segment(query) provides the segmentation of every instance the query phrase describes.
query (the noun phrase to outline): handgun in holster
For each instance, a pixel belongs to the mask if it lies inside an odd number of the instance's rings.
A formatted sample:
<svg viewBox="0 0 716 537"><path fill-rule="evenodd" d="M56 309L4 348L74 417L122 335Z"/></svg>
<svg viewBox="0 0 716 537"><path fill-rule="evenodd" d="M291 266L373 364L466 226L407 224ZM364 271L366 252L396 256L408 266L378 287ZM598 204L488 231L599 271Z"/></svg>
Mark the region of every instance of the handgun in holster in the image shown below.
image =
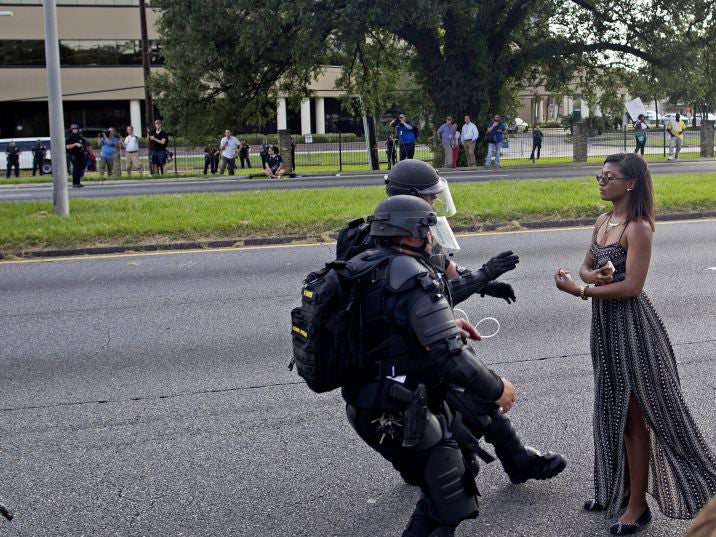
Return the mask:
<svg viewBox="0 0 716 537"><path fill-rule="evenodd" d="M402 433L403 432L402 448L412 448L420 444L423 438L427 419L427 391L424 384L419 384L414 392L397 383L390 388L390 396L399 401L406 403L407 405L403 412L404 416Z"/></svg>

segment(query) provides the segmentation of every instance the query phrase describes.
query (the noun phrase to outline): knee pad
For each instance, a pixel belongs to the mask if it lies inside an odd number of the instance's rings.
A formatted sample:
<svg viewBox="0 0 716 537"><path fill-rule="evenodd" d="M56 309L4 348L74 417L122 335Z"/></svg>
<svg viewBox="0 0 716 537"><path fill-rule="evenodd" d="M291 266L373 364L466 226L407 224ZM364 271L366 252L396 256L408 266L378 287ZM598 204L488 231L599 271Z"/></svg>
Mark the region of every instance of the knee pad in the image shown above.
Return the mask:
<svg viewBox="0 0 716 537"><path fill-rule="evenodd" d="M420 450L425 450L435 446L443 440L445 433L444 429L445 425L434 413L428 411L424 429L423 436L420 443L409 449Z"/></svg>
<svg viewBox="0 0 716 537"><path fill-rule="evenodd" d="M431 518L445 525L454 525L467 518L476 518L478 513L478 506L474 483L468 483L464 461L460 450L457 445L443 444L432 449L425 468L425 490L427 497L427 507Z"/></svg>

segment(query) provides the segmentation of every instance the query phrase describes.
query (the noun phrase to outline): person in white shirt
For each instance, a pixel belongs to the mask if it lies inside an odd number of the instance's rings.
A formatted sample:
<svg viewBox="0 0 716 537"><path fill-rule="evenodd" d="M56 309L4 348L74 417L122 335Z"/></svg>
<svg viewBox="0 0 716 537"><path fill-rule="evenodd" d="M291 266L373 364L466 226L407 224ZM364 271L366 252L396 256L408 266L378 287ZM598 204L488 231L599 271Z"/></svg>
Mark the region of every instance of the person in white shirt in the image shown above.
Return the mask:
<svg viewBox="0 0 716 537"><path fill-rule="evenodd" d="M225 135L220 141L221 163L219 171L219 175L222 176L227 166L229 169L229 175L233 176L235 171L236 165L235 160L238 152L239 142L237 138L233 137L230 129L225 129Z"/></svg>
<svg viewBox="0 0 716 537"><path fill-rule="evenodd" d="M135 170L141 175L143 170L139 156L139 141L138 137L134 135L133 126L128 126L126 130L127 134L122 143L122 145L126 153L126 171L128 176L131 176L132 171Z"/></svg>
<svg viewBox="0 0 716 537"><path fill-rule="evenodd" d="M470 167L476 167L475 146L479 136L479 132L475 124L471 122L471 117L467 114L464 118L464 124L461 131L461 136L463 145L467 158L467 165Z"/></svg>

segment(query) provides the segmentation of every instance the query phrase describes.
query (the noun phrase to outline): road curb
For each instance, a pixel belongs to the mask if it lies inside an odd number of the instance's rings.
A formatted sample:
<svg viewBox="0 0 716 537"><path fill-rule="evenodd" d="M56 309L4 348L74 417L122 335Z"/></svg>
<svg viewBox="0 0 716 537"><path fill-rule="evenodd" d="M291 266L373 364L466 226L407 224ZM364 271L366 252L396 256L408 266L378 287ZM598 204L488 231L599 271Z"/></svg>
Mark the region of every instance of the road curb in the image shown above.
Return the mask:
<svg viewBox="0 0 716 537"><path fill-rule="evenodd" d="M144 253L150 252L231 248L280 245L311 242L326 242L327 237L334 241L337 233L317 235L296 235L280 237L258 238L245 238L136 245L95 247L14 252L9 254L0 254L0 260L64 257L88 255L102 255L132 252ZM475 226L455 226L452 231L459 233L502 232L584 226L588 226L594 224L594 218L578 218L572 219L519 222L486 223ZM657 215L657 221L696 220L716 217L716 211L685 213L667 213Z"/></svg>
<svg viewBox="0 0 716 537"><path fill-rule="evenodd" d="M247 174L246 175L224 176L206 176L200 175L184 177L170 177L139 179L135 180L124 178L118 180L92 181L88 180L87 184L91 186L99 185L110 186L118 186L130 184L159 184L173 182L184 182L203 181L210 182L230 179L257 180L261 181L265 179L261 174ZM597 168L603 164L597 162L560 162L556 163L545 163L517 165L506 165L501 168L502 171L509 171L529 169L569 168L582 169L592 167ZM389 170L361 170L316 172L302 173L298 170L296 178L311 178L335 176L343 177L372 175L379 176L385 175ZM0 189L17 189L37 187L52 187L51 181L44 183L30 183L0 184ZM484 171L484 166L475 167L437 168L438 172L457 172ZM700 157L696 159L688 159L684 161L710 162L716 160L716 158ZM673 161L647 161L649 165L655 164L673 165ZM673 173L680 173L676 169Z"/></svg>

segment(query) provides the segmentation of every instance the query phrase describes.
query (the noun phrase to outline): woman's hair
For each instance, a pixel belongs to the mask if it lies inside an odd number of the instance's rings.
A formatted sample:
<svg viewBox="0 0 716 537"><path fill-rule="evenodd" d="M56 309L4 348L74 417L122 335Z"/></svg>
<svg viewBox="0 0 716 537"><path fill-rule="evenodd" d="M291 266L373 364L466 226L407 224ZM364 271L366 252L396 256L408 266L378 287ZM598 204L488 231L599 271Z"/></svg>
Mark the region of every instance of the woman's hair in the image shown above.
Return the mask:
<svg viewBox="0 0 716 537"><path fill-rule="evenodd" d="M629 220L647 220L653 231L655 227L654 210L654 197L651 176L646 163L642 158L633 153L618 153L610 155L605 159L604 163L615 163L620 168L622 177L634 180L634 185L629 198L628 209L628 216Z"/></svg>
<svg viewBox="0 0 716 537"><path fill-rule="evenodd" d="M272 148L273 152L278 155L279 153L279 146L275 145L273 145Z"/></svg>

